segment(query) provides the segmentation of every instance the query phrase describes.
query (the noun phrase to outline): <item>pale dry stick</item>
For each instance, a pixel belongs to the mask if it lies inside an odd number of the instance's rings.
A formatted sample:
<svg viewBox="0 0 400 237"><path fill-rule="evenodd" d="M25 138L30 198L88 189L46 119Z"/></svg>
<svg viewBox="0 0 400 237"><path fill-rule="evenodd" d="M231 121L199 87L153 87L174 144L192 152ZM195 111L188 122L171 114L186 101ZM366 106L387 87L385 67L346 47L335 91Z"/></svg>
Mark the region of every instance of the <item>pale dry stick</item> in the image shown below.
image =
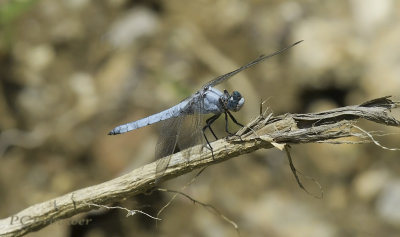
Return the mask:
<svg viewBox="0 0 400 237"><path fill-rule="evenodd" d="M189 162L182 155L185 151L172 155L170 160L169 167L160 179L161 182L190 172L194 170L225 161L237 156L260 149L269 149L274 147L273 143L280 144L291 144L312 143L352 137L364 139L370 136L359 134L355 135L350 129L355 127L351 120L365 119L388 126L400 127L400 121L390 115L390 110L398 106L400 102L394 102L387 97L382 97L359 105L343 107L318 113L302 114L288 114L270 117L267 123L262 119L248 127L256 131L257 136L249 129L242 134L241 139L231 140L221 139L212 143L214 150L214 158L210 153L194 154L190 158ZM55 221L71 217L77 214L89 211L98 207L88 205L87 203L103 205L115 202L139 194L144 193L155 186L155 174L157 162L153 162L107 182L81 189L29 207L0 221L0 236L21 236L30 232L39 230L49 225ZM322 123L312 126L315 122L322 119Z"/></svg>
<svg viewBox="0 0 400 237"><path fill-rule="evenodd" d="M200 205L204 207L208 210L211 209L214 213L218 215L225 221L232 225L235 229L239 236L240 236L240 233L238 225L233 221L226 216L221 213L217 208L209 204L201 202L182 192L173 190L165 189L157 189L160 191L175 193L175 195L181 195L187 198L193 202L194 203Z"/></svg>
<svg viewBox="0 0 400 237"><path fill-rule="evenodd" d="M321 199L323 198L323 194L324 194L321 184L315 179L309 176L305 175L294 166L291 155L289 151L289 146L286 145L285 147L285 151L289 161L289 165L293 174L295 177L296 181L300 188L306 192L308 194L314 197L314 198ZM308 191L301 182L297 174L297 173L301 174L304 177L313 181L318 187L320 191L320 196L315 195Z"/></svg>
<svg viewBox="0 0 400 237"><path fill-rule="evenodd" d="M112 209L118 209L127 211L127 213L126 217L132 216L136 214L137 213L139 213L149 217L150 218L157 220L162 220L162 219L155 217L154 217L147 213L140 210L131 210L123 207L117 206L111 206L101 205L90 203L85 203L90 206L100 207L98 208Z"/></svg>
<svg viewBox="0 0 400 237"><path fill-rule="evenodd" d="M382 145L377 141L374 138L370 133L363 129L355 125L352 126L354 127L361 131L365 134L370 138L372 142L383 149L393 151L400 151L400 149L398 148L389 148Z"/></svg>
<svg viewBox="0 0 400 237"><path fill-rule="evenodd" d="M265 116L268 110L268 107L263 113L262 108L263 105L268 99L263 101L260 104L260 112L258 117L254 119L249 123L240 129L236 134L236 135L240 136L244 134L247 130L250 130L255 136L259 137L259 136L255 130L254 131L253 126L255 126L262 121L263 121L263 124L266 124L272 116L273 114L271 113L270 112L266 118Z"/></svg>
<svg viewBox="0 0 400 237"><path fill-rule="evenodd" d="M264 112L263 110L263 106L267 101L271 99L271 97L267 98L268 99L261 101L260 99L260 103L259 114L261 117L265 117L264 116L268 110L268 106L267 108Z"/></svg>
<svg viewBox="0 0 400 237"><path fill-rule="evenodd" d="M353 144L351 145L360 144L364 144L372 142L368 139L364 139L366 140L355 141L345 140L335 141L331 140L323 141L318 141L317 143L333 144L337 145L346 144Z"/></svg>
<svg viewBox="0 0 400 237"><path fill-rule="evenodd" d="M189 181L189 182L181 188L181 191L185 190L185 189L193 183L197 178L208 166L204 167ZM157 217L159 217L164 210L171 204L176 197L177 197L178 193L176 192L174 196L170 199L168 203L161 208L157 214ZM159 190L161 189L156 189Z"/></svg>

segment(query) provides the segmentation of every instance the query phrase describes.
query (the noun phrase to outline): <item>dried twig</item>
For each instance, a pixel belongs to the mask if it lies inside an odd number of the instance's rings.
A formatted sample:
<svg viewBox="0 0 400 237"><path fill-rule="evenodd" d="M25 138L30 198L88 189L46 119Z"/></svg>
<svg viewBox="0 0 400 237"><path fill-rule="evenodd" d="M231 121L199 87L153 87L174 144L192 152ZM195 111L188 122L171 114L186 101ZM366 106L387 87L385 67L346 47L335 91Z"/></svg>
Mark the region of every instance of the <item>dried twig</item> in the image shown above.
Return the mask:
<svg viewBox="0 0 400 237"><path fill-rule="evenodd" d="M197 204L203 207L207 210L219 216L220 218L228 223L234 227L239 237L240 235L240 233L238 225L233 221L230 219L225 215L220 212L217 208L210 204L204 203L195 199L188 195L180 191L173 190L167 189L163 189L159 188L158 191L168 192L175 193L175 198L177 194L178 195L181 195L185 197L191 201L195 204Z"/></svg>
<svg viewBox="0 0 400 237"><path fill-rule="evenodd" d="M94 206L100 208L104 208L109 210L114 209L118 209L123 210L127 212L126 217L132 216L138 213L141 214L142 214L152 219L157 220L161 220L160 218L154 217L147 213L143 211L139 210L131 210L123 207L117 206L113 206L99 205L97 204L85 203L90 206Z"/></svg>
<svg viewBox="0 0 400 237"><path fill-rule="evenodd" d="M289 161L289 165L294 176L299 187L303 190L308 194L314 197L314 198L321 199L323 198L323 191L322 187L319 182L315 179L309 176L307 176L305 175L296 168L295 167L293 163L291 155L289 151L289 146L285 146L285 151ZM320 191L320 195L317 195L313 194L306 189L300 180L298 176L298 174L300 174L304 177L311 180L312 181L317 185Z"/></svg>
<svg viewBox="0 0 400 237"><path fill-rule="evenodd" d="M170 166L159 180L161 182L184 174L196 169L225 161L231 158L263 148L267 149L275 147L282 149L281 144L294 144L320 142L340 142L340 138L352 138L371 139L372 135L354 125L358 119L362 118L389 126L400 126L400 121L389 115L390 110L398 106L400 102L394 102L387 97L383 97L355 106L349 106L318 113L302 114L287 114L279 116L268 116L266 120L264 116L260 116L239 131L241 140L235 136L228 139L221 139L212 143L214 158L208 149L203 149L204 153L191 156L189 161L183 158L181 152L171 156ZM96 205L104 205L145 192L154 187L156 163L154 162L134 170L127 174L100 184L74 191L70 193L29 207L7 218L0 220L0 236L21 236L27 233L38 230L58 220L64 219L97 208Z"/></svg>

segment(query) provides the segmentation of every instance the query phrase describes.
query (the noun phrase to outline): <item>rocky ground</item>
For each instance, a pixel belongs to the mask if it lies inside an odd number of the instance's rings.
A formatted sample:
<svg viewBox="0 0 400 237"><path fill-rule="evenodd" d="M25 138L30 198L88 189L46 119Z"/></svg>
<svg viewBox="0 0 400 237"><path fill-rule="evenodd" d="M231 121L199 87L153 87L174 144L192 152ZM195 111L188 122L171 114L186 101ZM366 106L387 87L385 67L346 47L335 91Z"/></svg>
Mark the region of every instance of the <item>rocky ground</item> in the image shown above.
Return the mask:
<svg viewBox="0 0 400 237"><path fill-rule="evenodd" d="M220 0L182 1L74 0L68 1L34 0L0 1L0 218L5 218L30 205L88 186L106 181L152 161L157 137L157 126L150 126L121 136L106 136L107 132L116 125L144 117L173 105L189 95L210 79L230 71L263 54L267 54L299 40L305 41L289 51L240 74L218 88L239 91L246 97L246 106L235 115L244 124L258 115L260 100L267 100L267 106L276 114L291 112L313 112L345 105L358 104L373 98L389 95L399 96L400 86L400 2L392 0L305 1L260 1ZM356 145L313 144L293 146L293 158L298 169L317 180L323 187L324 199L317 199L303 192L295 182L284 153L277 150L259 151L208 168L185 192L199 201L213 205L238 225L242 236L396 236L400 230L400 152L384 150L372 144ZM180 196L162 215L158 228L153 220L143 215L125 218L126 213L120 210L90 212L50 226L29 236L235 236L236 230L218 216ZM154 215L173 195L155 192L114 204L133 209L140 209ZM369 123L361 123L364 129L392 134L376 138L387 147L399 147L399 128L387 128ZM177 191L195 174L190 174L162 185ZM319 192L312 183L305 180L306 185L311 191ZM78 225L74 222L81 219L92 220L86 225Z"/></svg>

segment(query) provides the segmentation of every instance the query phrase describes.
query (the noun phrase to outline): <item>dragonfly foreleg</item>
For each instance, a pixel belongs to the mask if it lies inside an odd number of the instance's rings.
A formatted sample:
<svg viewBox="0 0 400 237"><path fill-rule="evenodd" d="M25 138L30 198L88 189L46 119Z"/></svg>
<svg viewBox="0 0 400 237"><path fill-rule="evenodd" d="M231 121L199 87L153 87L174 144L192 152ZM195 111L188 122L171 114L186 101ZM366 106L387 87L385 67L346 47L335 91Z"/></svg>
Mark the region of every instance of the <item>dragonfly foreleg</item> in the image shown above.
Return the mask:
<svg viewBox="0 0 400 237"><path fill-rule="evenodd" d="M235 135L235 134L228 131L228 123L227 114L228 114L232 121L239 126L244 127L244 125L243 125L237 121L233 115L231 114L229 110L226 110L225 112L226 128L226 132L231 136L237 136L239 135ZM240 136L239 137L240 139Z"/></svg>
<svg viewBox="0 0 400 237"><path fill-rule="evenodd" d="M236 124L241 127L244 127L244 125L243 125L237 121L234 117L230 112L231 111L225 111L227 112L229 116L235 124Z"/></svg>

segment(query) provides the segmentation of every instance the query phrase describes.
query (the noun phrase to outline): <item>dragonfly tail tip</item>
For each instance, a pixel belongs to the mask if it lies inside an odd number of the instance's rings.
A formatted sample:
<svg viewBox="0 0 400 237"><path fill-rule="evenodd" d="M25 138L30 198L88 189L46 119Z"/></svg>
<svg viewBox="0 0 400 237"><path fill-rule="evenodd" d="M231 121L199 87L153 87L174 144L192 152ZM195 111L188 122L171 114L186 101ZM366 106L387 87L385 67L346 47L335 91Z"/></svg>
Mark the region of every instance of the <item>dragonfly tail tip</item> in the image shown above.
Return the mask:
<svg viewBox="0 0 400 237"><path fill-rule="evenodd" d="M117 133L113 130L109 132L108 135L117 135L119 133Z"/></svg>

